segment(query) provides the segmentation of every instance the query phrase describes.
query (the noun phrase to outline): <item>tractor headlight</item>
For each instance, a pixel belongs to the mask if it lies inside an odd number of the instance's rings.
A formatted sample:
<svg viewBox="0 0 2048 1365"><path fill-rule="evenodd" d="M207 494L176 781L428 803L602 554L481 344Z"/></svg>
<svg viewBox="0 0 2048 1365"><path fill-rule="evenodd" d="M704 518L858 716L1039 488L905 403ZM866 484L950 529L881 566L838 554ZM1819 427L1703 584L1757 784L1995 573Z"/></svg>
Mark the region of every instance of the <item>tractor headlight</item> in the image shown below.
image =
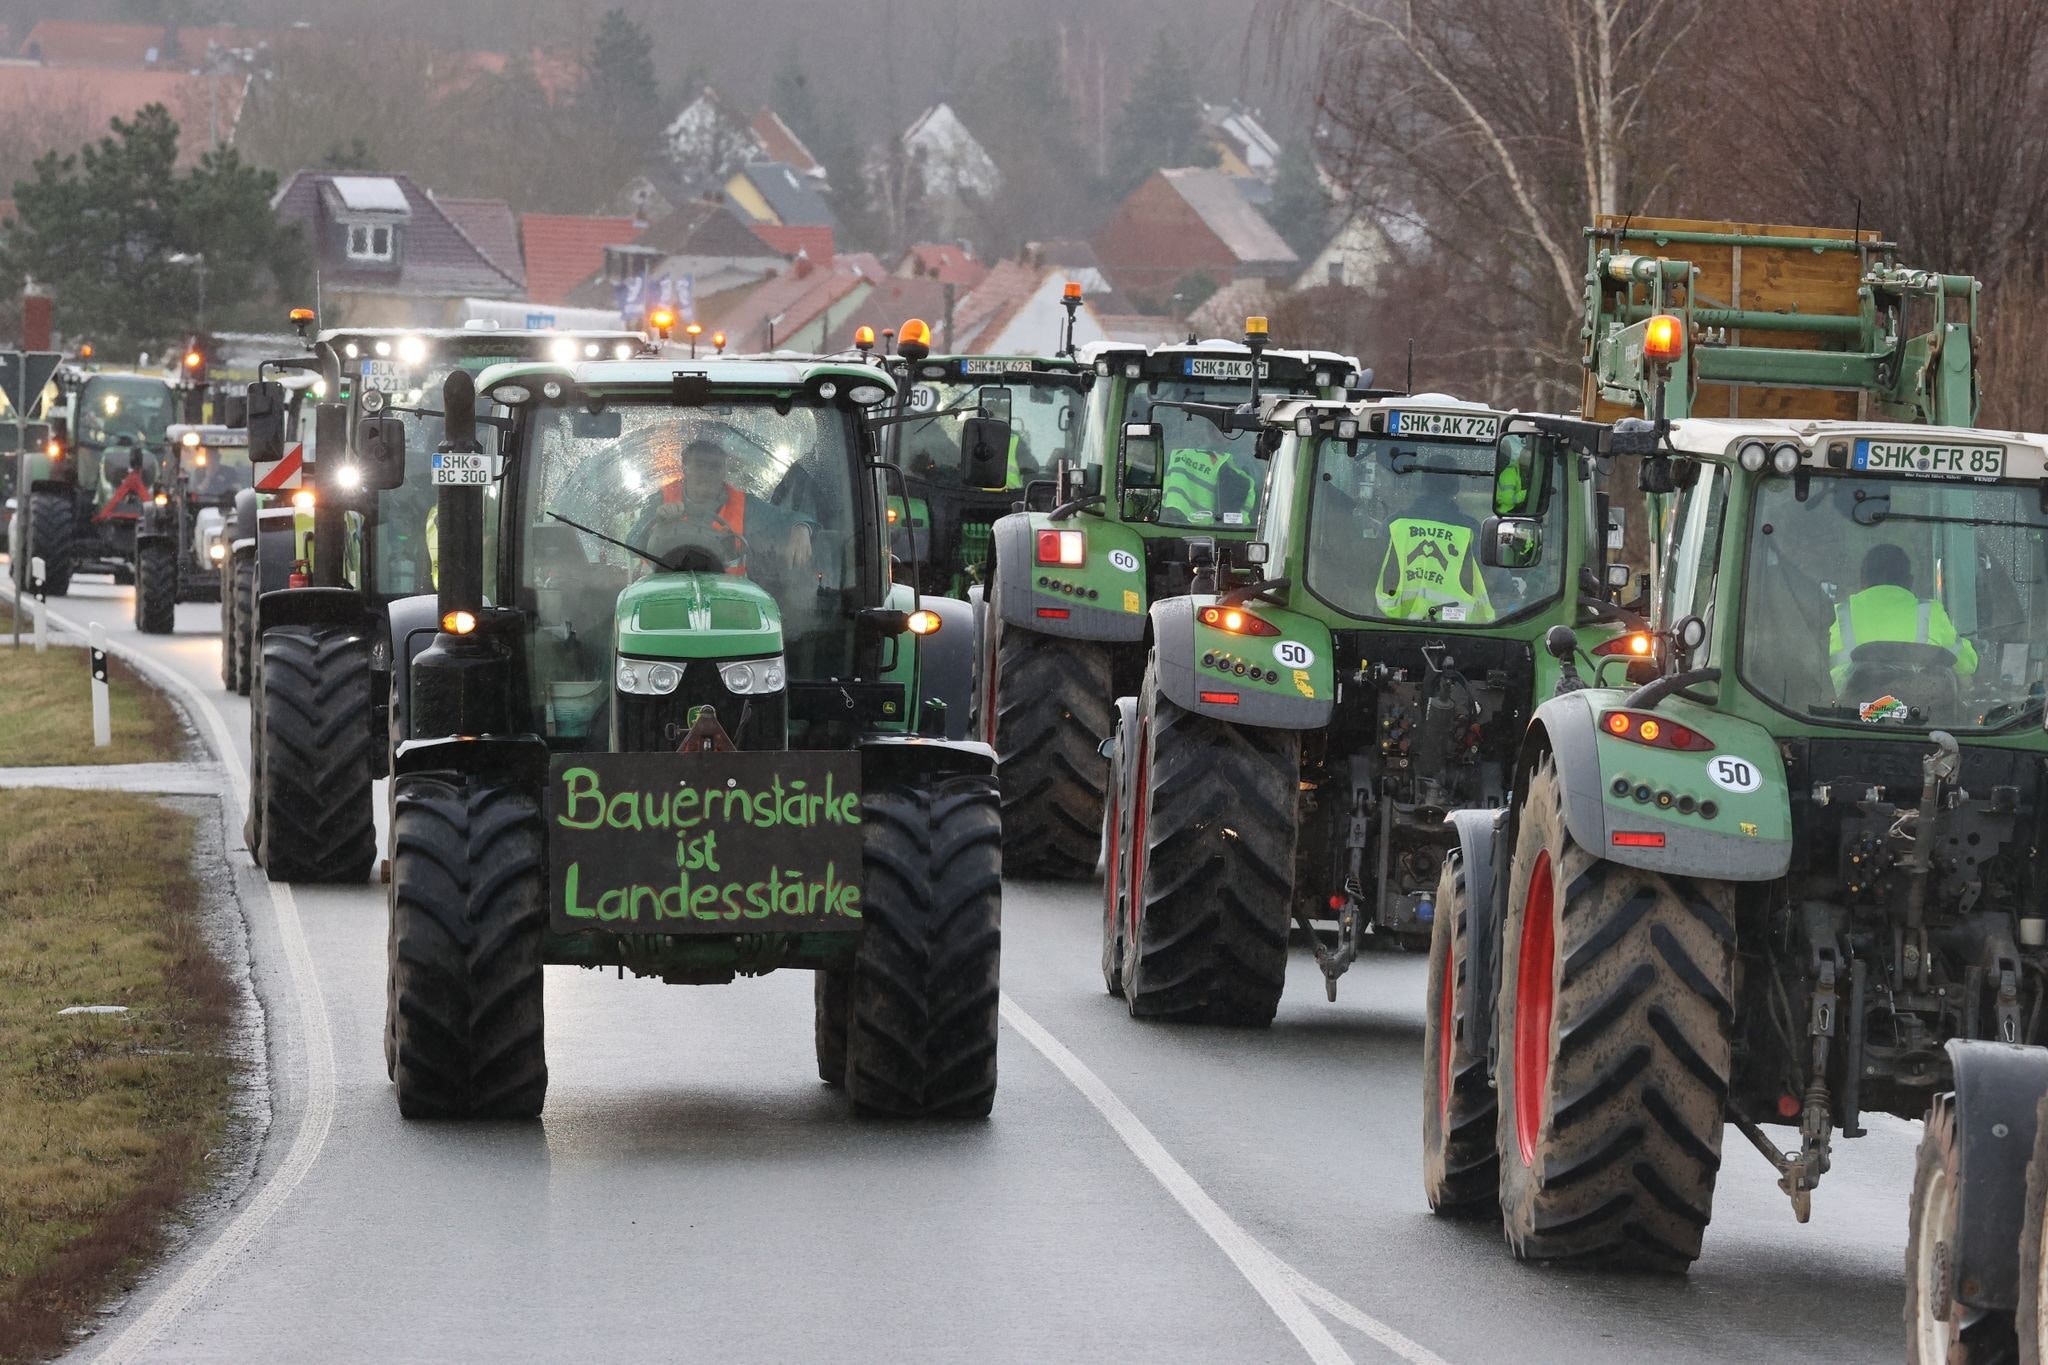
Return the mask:
<svg viewBox="0 0 2048 1365"><path fill-rule="evenodd" d="M667 663L656 663L646 671L646 684L653 693L665 695L673 692L679 684L682 671L674 665Z"/></svg>
<svg viewBox="0 0 2048 1365"><path fill-rule="evenodd" d="M1801 447L1788 442L1775 445L1771 450L1772 465L1775 472L1780 475L1790 475L1798 469L1801 459Z"/></svg>
<svg viewBox="0 0 2048 1365"><path fill-rule="evenodd" d="M622 660L618 666L616 679L619 690L631 694L639 694L642 690L641 675L639 669L631 662Z"/></svg>
<svg viewBox="0 0 2048 1365"><path fill-rule="evenodd" d="M208 554L211 561L218 563L223 561L226 557L227 547L222 543L217 541L208 546Z"/></svg>
<svg viewBox="0 0 2048 1365"><path fill-rule="evenodd" d="M785 687L785 673L783 661L780 657L765 659L732 661L719 664L720 674L728 690L737 695L780 692Z"/></svg>
<svg viewBox="0 0 2048 1365"><path fill-rule="evenodd" d="M675 691L681 680L683 666L667 662L621 659L618 665L616 679L619 690L628 694L648 696L668 695Z"/></svg>
<svg viewBox="0 0 2048 1365"><path fill-rule="evenodd" d="M1767 448L1761 441L1751 440L1742 443L1737 449L1737 458L1740 465L1747 472L1756 473L1762 470L1768 458Z"/></svg>

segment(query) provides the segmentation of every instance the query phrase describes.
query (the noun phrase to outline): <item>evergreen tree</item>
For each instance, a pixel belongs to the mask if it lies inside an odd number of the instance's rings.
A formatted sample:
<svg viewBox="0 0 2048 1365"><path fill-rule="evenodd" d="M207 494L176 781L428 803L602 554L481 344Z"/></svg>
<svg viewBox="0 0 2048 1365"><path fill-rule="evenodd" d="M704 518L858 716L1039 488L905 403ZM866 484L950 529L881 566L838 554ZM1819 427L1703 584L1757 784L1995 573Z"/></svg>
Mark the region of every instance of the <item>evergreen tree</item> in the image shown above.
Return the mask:
<svg viewBox="0 0 2048 1365"><path fill-rule="evenodd" d="M783 60L774 77L772 89L773 108L790 130L817 156L823 158L820 145L825 133L808 75L800 59L796 45L792 42L785 47Z"/></svg>
<svg viewBox="0 0 2048 1365"><path fill-rule="evenodd" d="M663 122L661 96L653 62L651 36L620 9L612 9L603 16L584 64L584 82L577 106L596 132L612 137L635 162L650 157L657 151Z"/></svg>
<svg viewBox="0 0 2048 1365"><path fill-rule="evenodd" d="M1137 75L1111 138L1111 180L1119 193L1128 193L1156 169L1192 166L1215 166L1219 153L1203 138L1201 105L1194 88L1193 72L1177 46L1161 31L1146 62Z"/></svg>
<svg viewBox="0 0 2048 1365"><path fill-rule="evenodd" d="M1271 200L1265 207L1266 216L1283 239L1306 262L1327 243L1331 229L1331 201L1305 142L1297 139L1284 146L1275 168Z"/></svg>

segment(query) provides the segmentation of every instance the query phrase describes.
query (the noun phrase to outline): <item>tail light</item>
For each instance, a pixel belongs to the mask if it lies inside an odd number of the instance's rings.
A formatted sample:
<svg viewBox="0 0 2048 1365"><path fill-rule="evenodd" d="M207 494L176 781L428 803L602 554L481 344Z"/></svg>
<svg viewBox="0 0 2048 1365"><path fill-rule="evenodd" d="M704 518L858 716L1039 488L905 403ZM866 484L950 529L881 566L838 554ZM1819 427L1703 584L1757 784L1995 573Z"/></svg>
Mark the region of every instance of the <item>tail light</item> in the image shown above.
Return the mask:
<svg viewBox="0 0 2048 1365"><path fill-rule="evenodd" d="M1650 633L1638 631L1622 634L1595 646L1591 652L1594 656L1639 659L1649 659L1655 655L1655 639Z"/></svg>
<svg viewBox="0 0 2048 1365"><path fill-rule="evenodd" d="M1601 723L1603 731L1611 737L1669 750L1692 752L1710 751L1716 747L1707 737L1687 727L1656 716L1626 711L1612 711L1602 714Z"/></svg>
<svg viewBox="0 0 2048 1365"><path fill-rule="evenodd" d="M1036 560L1037 564L1076 567L1083 565L1085 558L1085 539L1082 532L1075 530L1040 530L1036 536Z"/></svg>
<svg viewBox="0 0 2048 1365"><path fill-rule="evenodd" d="M1275 636L1281 633L1278 627L1241 608L1221 606L1208 606L1199 611L1199 619L1203 625L1230 633L1251 636Z"/></svg>

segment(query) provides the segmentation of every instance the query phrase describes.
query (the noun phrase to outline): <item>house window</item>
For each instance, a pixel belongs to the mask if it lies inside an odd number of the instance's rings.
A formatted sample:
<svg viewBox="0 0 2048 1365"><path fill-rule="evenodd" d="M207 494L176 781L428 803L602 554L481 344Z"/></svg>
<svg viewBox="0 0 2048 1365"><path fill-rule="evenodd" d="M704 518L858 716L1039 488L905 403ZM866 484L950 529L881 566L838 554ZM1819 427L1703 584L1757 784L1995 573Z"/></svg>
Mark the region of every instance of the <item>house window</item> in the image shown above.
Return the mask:
<svg viewBox="0 0 2048 1365"><path fill-rule="evenodd" d="M394 258L394 231L388 226L375 226L358 224L349 226L347 254L351 260L384 262Z"/></svg>

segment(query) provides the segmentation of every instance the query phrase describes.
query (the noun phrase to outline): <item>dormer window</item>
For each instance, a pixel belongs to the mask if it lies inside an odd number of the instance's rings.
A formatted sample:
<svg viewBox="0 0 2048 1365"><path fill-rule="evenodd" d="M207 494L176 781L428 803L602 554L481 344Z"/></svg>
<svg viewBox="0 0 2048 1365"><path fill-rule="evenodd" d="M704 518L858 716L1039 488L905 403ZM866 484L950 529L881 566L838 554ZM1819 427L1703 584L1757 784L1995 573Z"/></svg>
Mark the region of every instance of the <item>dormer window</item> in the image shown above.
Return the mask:
<svg viewBox="0 0 2048 1365"><path fill-rule="evenodd" d="M349 227L348 234L347 254L350 260L368 262L390 262L394 255L394 232L389 226L356 224Z"/></svg>

